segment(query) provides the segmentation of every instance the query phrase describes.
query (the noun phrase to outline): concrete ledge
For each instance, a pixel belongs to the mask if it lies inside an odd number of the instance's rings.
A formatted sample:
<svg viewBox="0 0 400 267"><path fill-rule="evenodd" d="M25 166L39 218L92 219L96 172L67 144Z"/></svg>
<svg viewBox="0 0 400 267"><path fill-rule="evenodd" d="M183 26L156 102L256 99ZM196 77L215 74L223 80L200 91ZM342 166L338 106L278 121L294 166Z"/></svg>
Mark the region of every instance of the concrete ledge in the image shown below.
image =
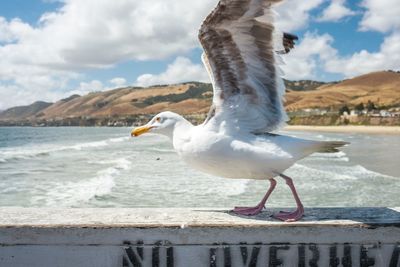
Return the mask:
<svg viewBox="0 0 400 267"><path fill-rule="evenodd" d="M0 266L170 266L336 266L400 266L400 208L318 208L305 210L307 215L302 221L294 223L284 223L274 220L270 216L274 211L267 211L255 217L240 217L225 210L195 209L44 209L0 208Z"/></svg>
<svg viewBox="0 0 400 267"><path fill-rule="evenodd" d="M166 208L160 209L146 208L124 209L119 208L75 209L23 208L0 208L0 228L9 227L97 227L139 227L143 228L160 227L214 227L218 226L227 227L271 227L275 226L284 227L309 226L352 226L360 227L393 226L400 227L400 208L388 208L384 207L370 208L316 208L306 209L305 216L301 221L290 223L284 223L271 218L271 214L280 210L288 210L284 208L269 209L256 216L249 217L237 215L225 209L210 209Z"/></svg>

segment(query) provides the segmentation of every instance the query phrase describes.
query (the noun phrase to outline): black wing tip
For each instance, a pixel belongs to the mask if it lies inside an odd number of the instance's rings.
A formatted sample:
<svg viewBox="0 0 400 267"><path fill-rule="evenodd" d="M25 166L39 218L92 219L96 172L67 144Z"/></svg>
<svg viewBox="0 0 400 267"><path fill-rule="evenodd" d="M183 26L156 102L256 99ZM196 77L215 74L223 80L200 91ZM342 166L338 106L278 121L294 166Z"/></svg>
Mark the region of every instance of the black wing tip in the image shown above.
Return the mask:
<svg viewBox="0 0 400 267"><path fill-rule="evenodd" d="M289 53L291 49L293 49L295 45L295 41L299 40L299 37L296 35L289 33L284 32L283 35L283 40L282 40L284 48L285 53Z"/></svg>
<svg viewBox="0 0 400 267"><path fill-rule="evenodd" d="M283 35L284 38L290 40L296 41L299 40L299 37L296 35L289 33L284 32Z"/></svg>

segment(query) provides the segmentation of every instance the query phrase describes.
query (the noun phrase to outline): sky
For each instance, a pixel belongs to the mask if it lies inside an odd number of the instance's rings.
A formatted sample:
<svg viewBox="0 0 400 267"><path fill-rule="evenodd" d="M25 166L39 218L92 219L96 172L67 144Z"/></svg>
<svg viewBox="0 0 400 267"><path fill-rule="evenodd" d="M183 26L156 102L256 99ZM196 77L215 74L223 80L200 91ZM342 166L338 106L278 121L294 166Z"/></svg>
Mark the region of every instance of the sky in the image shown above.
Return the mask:
<svg viewBox="0 0 400 267"><path fill-rule="evenodd" d="M217 3L217 0L28 0L0 0L0 110L15 106L29 104L38 100L53 102L74 94L83 94L127 86L147 86L157 84L168 84L189 81L209 81L200 58L202 50L197 38L198 29L203 19ZM275 7L277 14L275 22L279 30L296 34L300 37L296 49L284 56L283 77L291 80L308 79L323 81L335 81L381 70L400 70L400 5L398 0L286 0Z"/></svg>

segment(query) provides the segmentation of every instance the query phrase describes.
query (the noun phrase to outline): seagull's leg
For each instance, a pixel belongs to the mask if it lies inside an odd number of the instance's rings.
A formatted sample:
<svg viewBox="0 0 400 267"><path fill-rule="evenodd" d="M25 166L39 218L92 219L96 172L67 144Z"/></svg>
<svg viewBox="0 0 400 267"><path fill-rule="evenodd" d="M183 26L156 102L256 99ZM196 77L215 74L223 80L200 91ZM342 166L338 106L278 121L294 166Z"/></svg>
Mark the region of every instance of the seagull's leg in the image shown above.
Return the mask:
<svg viewBox="0 0 400 267"><path fill-rule="evenodd" d="M254 207L235 207L233 210L233 212L240 215L244 215L249 216L256 215L260 213L264 207L271 193L272 193L276 186L276 180L272 179L269 179L270 183L270 187L261 201L261 202Z"/></svg>
<svg viewBox="0 0 400 267"><path fill-rule="evenodd" d="M273 215L273 217L286 222L293 222L298 220L302 218L304 213L304 208L294 186L292 179L286 175L280 174L280 176L286 180L286 184L290 187L291 190L297 205L297 209L293 212L284 212L282 211L278 213Z"/></svg>

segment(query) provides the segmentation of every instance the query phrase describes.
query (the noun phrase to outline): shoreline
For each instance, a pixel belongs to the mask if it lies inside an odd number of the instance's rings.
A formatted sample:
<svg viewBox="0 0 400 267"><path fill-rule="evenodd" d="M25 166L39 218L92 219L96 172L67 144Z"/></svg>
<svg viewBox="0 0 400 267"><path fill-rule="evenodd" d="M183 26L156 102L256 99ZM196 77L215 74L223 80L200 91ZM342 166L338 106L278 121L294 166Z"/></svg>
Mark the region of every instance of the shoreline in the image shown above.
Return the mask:
<svg viewBox="0 0 400 267"><path fill-rule="evenodd" d="M358 133L381 134L389 134L400 135L400 126L357 126L353 125L341 126L319 126L297 125L289 125L282 129L288 131L309 131L326 132L349 133Z"/></svg>

